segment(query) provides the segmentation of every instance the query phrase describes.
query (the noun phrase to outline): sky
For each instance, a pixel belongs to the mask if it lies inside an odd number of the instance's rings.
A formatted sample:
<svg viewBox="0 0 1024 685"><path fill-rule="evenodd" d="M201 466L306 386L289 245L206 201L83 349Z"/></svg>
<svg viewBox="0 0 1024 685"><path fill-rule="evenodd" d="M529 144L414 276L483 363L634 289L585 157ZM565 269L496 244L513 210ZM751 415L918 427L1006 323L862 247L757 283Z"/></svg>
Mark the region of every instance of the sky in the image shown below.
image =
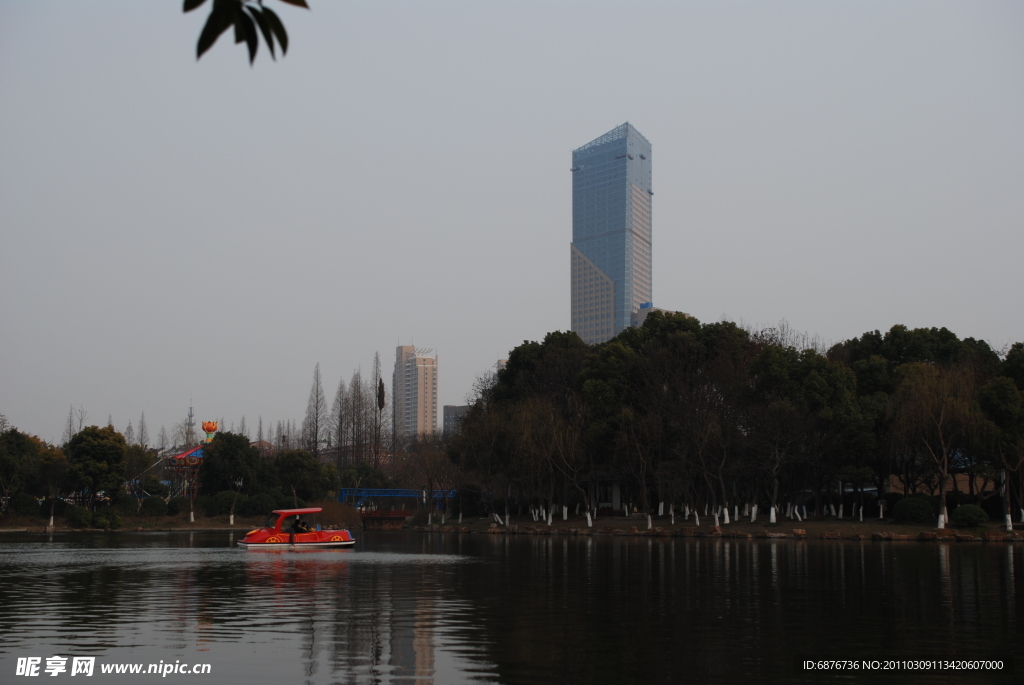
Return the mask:
<svg viewBox="0 0 1024 685"><path fill-rule="evenodd" d="M151 440L195 407L196 419L232 423L302 419L317 363L329 396L359 368L367 376L378 351L389 380L397 344L432 348L439 357L439 404L463 404L474 380L518 344L570 326L571 151L627 120L651 141L653 170L653 302L710 321L727 319L755 326L784 322L832 343L891 326L940 327L1002 347L1024 339L1024 125L1024 3L915 1L438 2L311 0L311 11L268 0L290 32L289 54L272 61L263 44L253 66L227 33L197 62L194 48L210 5L184 15L179 0L77 2L0 0L0 413L19 429L57 443L70 406L85 408L89 424L135 425L144 410Z"/></svg>

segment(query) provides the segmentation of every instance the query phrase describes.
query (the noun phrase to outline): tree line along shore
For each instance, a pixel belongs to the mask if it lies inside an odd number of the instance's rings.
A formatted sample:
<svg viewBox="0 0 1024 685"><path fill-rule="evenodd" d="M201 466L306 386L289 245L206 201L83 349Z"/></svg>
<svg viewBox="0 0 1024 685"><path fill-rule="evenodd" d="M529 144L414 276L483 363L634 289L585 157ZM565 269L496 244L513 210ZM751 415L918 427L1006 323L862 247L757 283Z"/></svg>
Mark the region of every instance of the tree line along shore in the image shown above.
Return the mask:
<svg viewBox="0 0 1024 685"><path fill-rule="evenodd" d="M550 525L577 512L588 529L632 512L660 520L694 522L696 516L727 531L749 517L764 523L880 518L939 528L1024 519L1024 342L996 351L984 341L958 337L948 329L895 326L885 333L871 332L826 348L784 327L748 330L729 322L702 323L686 315L654 312L643 323L600 345L586 345L575 333L556 332L514 348L504 369L479 379L466 414L456 432L403 441L383 430L382 393L364 392L362 380L352 385L374 402L355 401L350 387L338 396L336 417L327 411L317 369L302 431L292 443L251 442L245 434L221 431L208 445L190 498L175 496L153 471L154 453L108 426L70 426L64 444L57 447L9 426L0 416L0 526L25 515L64 520L73 527L113 528L134 517L173 521L187 507L190 517L260 517L268 511L331 497L341 487L457 490L456 497L439 501L440 511L426 511L426 501L412 503L431 526L440 518L487 516L505 528L515 519ZM370 499L365 506L387 508L391 501Z"/></svg>

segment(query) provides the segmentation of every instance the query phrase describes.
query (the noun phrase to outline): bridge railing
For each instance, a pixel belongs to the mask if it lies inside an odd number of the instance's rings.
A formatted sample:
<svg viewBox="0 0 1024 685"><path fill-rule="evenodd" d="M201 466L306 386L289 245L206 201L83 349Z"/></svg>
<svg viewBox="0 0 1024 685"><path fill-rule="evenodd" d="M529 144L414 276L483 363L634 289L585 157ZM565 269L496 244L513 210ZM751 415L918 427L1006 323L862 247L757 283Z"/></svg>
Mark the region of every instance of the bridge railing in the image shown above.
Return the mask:
<svg viewBox="0 0 1024 685"><path fill-rule="evenodd" d="M436 504L447 498L454 498L458 490L453 489L445 490L408 489L394 488L340 488L338 495L338 502L346 503L350 497L355 499L354 506L359 509L368 498L392 497L397 498L411 498L420 499L425 505L428 499Z"/></svg>

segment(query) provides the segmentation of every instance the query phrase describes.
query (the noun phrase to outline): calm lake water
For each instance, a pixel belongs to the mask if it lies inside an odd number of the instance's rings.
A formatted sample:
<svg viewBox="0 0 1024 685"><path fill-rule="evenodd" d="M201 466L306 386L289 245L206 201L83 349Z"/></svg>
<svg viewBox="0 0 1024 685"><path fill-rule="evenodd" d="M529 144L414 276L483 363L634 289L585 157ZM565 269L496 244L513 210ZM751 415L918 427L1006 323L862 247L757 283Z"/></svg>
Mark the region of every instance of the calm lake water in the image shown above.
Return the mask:
<svg viewBox="0 0 1024 685"><path fill-rule="evenodd" d="M381 533L359 535L354 550L306 552L247 551L236 547L237 534L183 532L0 537L0 683L34 682L16 675L18 657L42 656L41 675L48 656L96 656L93 683L153 683L156 675L101 674L103 663L209 663L210 675L168 674L165 682L248 683L561 683L902 682L1020 682L1024 677L1021 623L1024 618L1024 548L1020 545L610 538ZM1016 673L806 673L794 668L798 657L861 660L991 658L1015 659Z"/></svg>

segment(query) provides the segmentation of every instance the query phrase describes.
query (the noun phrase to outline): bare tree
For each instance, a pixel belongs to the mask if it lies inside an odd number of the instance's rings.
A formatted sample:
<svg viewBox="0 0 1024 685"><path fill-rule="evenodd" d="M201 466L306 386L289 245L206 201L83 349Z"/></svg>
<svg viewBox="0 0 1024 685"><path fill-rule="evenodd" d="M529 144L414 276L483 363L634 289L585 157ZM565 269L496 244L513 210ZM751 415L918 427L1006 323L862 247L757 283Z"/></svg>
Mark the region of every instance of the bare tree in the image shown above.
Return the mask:
<svg viewBox="0 0 1024 685"><path fill-rule="evenodd" d="M135 444L135 435L131 420L126 428L124 434L126 443L130 446Z"/></svg>
<svg viewBox="0 0 1024 685"><path fill-rule="evenodd" d="M373 381L372 385L375 391L376 409L374 413L372 459L372 463L374 467L379 468L381 460L380 457L382 419L382 415L385 404L385 393L381 371L381 365L379 352L375 352L373 367Z"/></svg>
<svg viewBox="0 0 1024 685"><path fill-rule="evenodd" d="M138 444L144 447L148 447L149 437L146 424L144 411L142 411L138 430Z"/></svg>
<svg viewBox="0 0 1024 685"><path fill-rule="evenodd" d="M336 467L340 473L347 458L347 450L349 439L348 389L344 378L340 379L332 407L331 416L333 436L337 450Z"/></svg>
<svg viewBox="0 0 1024 685"><path fill-rule="evenodd" d="M246 423L245 416L243 415L240 422L238 430L238 434L245 436L248 440L249 436L248 429Z"/></svg>
<svg viewBox="0 0 1024 685"><path fill-rule="evenodd" d="M900 383L896 392L898 436L909 446L921 448L933 461L938 471L940 508L938 527L943 528L947 520L946 491L951 460L967 439L971 424L975 382L970 368L964 365L947 368L920 363L913 363L904 366Z"/></svg>
<svg viewBox="0 0 1024 685"><path fill-rule="evenodd" d="M66 445L76 433L75 426L75 414L73 406L70 406L67 421L62 438L62 442Z"/></svg>
<svg viewBox="0 0 1024 685"><path fill-rule="evenodd" d="M88 417L88 412L85 410L83 405L79 405L81 406L76 410L77 430L79 432L83 429L86 421Z"/></svg>
<svg viewBox="0 0 1024 685"><path fill-rule="evenodd" d="M159 441L159 449L163 450L167 449L168 445L168 435L165 426L161 426L161 427L158 439Z"/></svg>
<svg viewBox="0 0 1024 685"><path fill-rule="evenodd" d="M319 457L321 443L325 441L329 423L329 413L328 406L322 383L319 362L315 367L313 381L307 405L306 415L303 424L303 439L307 446L314 456Z"/></svg>

